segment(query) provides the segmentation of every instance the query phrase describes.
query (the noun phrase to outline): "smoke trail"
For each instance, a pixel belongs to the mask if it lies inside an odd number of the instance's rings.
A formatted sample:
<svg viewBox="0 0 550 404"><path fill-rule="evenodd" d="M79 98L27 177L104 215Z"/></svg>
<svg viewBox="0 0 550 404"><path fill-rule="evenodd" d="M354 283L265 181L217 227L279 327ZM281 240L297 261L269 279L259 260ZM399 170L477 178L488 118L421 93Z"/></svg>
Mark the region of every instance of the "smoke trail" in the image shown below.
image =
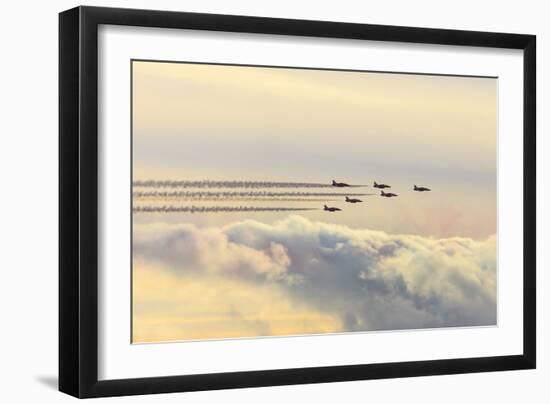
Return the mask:
<svg viewBox="0 0 550 404"><path fill-rule="evenodd" d="M253 181L225 181L203 180L190 181L188 180L137 180L133 182L133 187L169 188L332 188L333 186L327 183L290 182ZM353 185L350 187L361 187L367 185Z"/></svg>
<svg viewBox="0 0 550 404"><path fill-rule="evenodd" d="M147 200L154 200L156 199L164 201L184 201L217 201L221 200L240 201L250 201L273 202L336 202L344 200L342 199L318 198L298 198L276 197L271 198L253 197L239 197L225 198L205 197L201 198L195 197L180 198L174 197L160 197L158 198L147 198ZM143 200L146 198L135 198Z"/></svg>
<svg viewBox="0 0 550 404"><path fill-rule="evenodd" d="M176 213L180 212L185 213L207 213L230 212L274 212L297 211L303 211L320 210L316 208L303 208L281 207L264 207L242 206L236 206L232 207L228 206L168 206L136 206L132 209L134 213Z"/></svg>
<svg viewBox="0 0 550 404"><path fill-rule="evenodd" d="M276 200L293 200L298 201L317 200L311 198L320 197L345 197L375 195L364 193L340 193L318 192L281 192L259 191L227 191L223 192L211 191L135 191L132 195L136 198L171 198L205 200L210 199L225 199L248 200L263 200L267 199ZM324 199L316 199L321 201Z"/></svg>

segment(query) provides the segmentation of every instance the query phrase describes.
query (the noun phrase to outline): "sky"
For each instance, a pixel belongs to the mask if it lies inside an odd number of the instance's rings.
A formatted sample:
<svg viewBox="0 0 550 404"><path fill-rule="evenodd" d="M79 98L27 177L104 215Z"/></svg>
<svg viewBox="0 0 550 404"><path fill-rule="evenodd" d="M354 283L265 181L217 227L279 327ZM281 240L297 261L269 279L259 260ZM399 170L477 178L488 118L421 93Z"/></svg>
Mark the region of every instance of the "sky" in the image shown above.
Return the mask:
<svg viewBox="0 0 550 404"><path fill-rule="evenodd" d="M134 213L133 342L144 342L437 327L487 325L496 323L496 223L497 79L483 78L136 61L132 63L132 107L134 207L208 207L209 212ZM281 188L231 186L231 181L292 184ZM387 183L398 198L381 198L372 181ZM135 181L196 181L192 183L149 186ZM331 179L361 186L345 189L329 187ZM353 205L343 201L347 192L363 201ZM343 210L332 214L321 210L324 203ZM412 190L414 184L431 188L431 192L419 193ZM198 181L226 181L212 186Z"/></svg>

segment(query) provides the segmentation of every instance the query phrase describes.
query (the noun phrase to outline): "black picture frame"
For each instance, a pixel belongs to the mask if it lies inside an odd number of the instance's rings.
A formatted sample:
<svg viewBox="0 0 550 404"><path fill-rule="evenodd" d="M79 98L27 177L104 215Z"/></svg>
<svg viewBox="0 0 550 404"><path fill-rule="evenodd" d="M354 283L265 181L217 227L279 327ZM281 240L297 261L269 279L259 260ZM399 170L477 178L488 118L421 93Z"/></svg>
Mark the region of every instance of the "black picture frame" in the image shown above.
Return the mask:
<svg viewBox="0 0 550 404"><path fill-rule="evenodd" d="M494 371L536 368L536 223L536 36L528 35L403 27L333 22L159 11L87 7L78 7L60 13L59 18L59 390L79 398L283 385ZM98 381L98 108L98 28L100 24L169 28L351 39L518 49L523 50L524 71L523 110L523 180L524 225L523 244L523 354L519 355L356 365L271 370Z"/></svg>

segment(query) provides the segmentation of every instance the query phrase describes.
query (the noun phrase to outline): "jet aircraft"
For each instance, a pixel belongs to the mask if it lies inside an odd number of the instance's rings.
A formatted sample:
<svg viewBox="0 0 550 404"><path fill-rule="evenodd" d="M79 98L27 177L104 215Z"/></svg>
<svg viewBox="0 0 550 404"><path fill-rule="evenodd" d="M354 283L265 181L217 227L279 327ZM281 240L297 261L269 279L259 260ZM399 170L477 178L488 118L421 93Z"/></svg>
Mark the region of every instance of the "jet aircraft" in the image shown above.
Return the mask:
<svg viewBox="0 0 550 404"><path fill-rule="evenodd" d="M352 203L358 203L363 202L362 200L355 198L349 198L347 195L345 198L345 202Z"/></svg>
<svg viewBox="0 0 550 404"><path fill-rule="evenodd" d="M415 184L414 186L414 191L423 192L427 191L431 191L432 190L426 187L417 187Z"/></svg>
<svg viewBox="0 0 550 404"><path fill-rule="evenodd" d="M391 198L392 197L397 197L398 195L394 193L387 193L382 190L381 191L381 192L380 196L385 197Z"/></svg>
<svg viewBox="0 0 550 404"><path fill-rule="evenodd" d="M337 187L350 187L350 185L346 183L341 182L337 182L334 180L332 180L332 186Z"/></svg>
<svg viewBox="0 0 550 404"><path fill-rule="evenodd" d="M384 189L386 188L390 188L392 187L386 184L378 184L375 180L374 182L374 188Z"/></svg>

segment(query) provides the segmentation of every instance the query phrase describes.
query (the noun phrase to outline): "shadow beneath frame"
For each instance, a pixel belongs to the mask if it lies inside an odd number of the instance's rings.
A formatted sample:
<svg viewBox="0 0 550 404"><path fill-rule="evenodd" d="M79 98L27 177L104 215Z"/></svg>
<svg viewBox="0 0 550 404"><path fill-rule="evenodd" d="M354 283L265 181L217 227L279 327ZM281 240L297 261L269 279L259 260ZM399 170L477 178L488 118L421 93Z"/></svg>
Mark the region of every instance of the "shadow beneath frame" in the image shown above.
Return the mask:
<svg viewBox="0 0 550 404"><path fill-rule="evenodd" d="M39 376L35 377L35 380L41 384L51 389L58 390L58 380L57 376Z"/></svg>

